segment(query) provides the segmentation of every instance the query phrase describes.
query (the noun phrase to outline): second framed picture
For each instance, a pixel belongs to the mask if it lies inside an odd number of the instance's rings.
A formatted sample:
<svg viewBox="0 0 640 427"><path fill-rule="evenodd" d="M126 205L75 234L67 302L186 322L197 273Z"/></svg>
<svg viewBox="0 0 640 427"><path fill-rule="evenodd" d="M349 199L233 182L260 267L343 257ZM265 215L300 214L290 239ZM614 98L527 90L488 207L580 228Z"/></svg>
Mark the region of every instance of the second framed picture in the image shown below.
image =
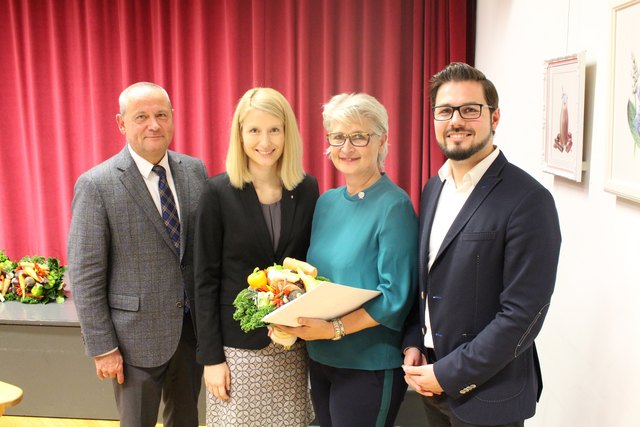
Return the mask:
<svg viewBox="0 0 640 427"><path fill-rule="evenodd" d="M634 33L640 19L640 0L626 1L618 0L612 3L610 99L608 152L606 168L605 190L640 204L640 43Z"/></svg>
<svg viewBox="0 0 640 427"><path fill-rule="evenodd" d="M544 88L544 125L543 170L578 182L582 181L583 159L583 133L585 82L585 51L579 53L545 61L544 72L545 83Z"/></svg>

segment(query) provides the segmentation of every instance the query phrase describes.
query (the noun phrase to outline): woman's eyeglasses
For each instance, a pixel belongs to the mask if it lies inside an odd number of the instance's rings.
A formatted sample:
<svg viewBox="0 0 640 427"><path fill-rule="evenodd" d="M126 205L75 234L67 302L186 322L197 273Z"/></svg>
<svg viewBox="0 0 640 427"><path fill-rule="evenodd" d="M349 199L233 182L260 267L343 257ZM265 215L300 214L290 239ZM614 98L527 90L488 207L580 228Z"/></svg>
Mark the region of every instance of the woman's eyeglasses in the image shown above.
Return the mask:
<svg viewBox="0 0 640 427"><path fill-rule="evenodd" d="M344 145L348 139L354 147L364 147L368 145L370 141L371 136L379 136L376 134L372 134L364 132L354 132L350 134L347 134L339 132L332 132L326 134L327 141L331 146L338 147Z"/></svg>

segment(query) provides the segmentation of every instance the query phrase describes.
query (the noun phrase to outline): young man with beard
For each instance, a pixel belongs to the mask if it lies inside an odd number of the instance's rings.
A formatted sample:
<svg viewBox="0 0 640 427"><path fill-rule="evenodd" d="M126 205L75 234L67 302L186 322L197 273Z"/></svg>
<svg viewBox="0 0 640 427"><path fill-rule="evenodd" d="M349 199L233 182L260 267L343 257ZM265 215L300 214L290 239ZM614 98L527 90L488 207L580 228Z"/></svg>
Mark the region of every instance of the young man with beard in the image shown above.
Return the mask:
<svg viewBox="0 0 640 427"><path fill-rule="evenodd" d="M429 427L450 426L522 426L525 419L533 416L542 386L540 371L534 340L542 326L554 287L561 239L557 212L552 196L539 182L511 163L493 143L493 136L500 119L497 90L483 73L467 64L451 63L432 78L430 91L437 142L448 160L424 188L420 207L419 296L405 336L405 380L422 396Z"/></svg>

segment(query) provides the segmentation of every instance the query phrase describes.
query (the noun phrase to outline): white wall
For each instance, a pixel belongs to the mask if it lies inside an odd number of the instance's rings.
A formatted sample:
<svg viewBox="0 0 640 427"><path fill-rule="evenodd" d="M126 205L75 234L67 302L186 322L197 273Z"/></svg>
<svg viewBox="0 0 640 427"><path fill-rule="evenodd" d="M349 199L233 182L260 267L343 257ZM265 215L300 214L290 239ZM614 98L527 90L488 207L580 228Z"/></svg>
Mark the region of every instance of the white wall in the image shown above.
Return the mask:
<svg viewBox="0 0 640 427"><path fill-rule="evenodd" d="M608 137L610 20L610 3L602 0L478 0L476 64L497 86L500 97L501 119L495 140L510 161L526 170L541 181L554 195L560 216L563 240L557 283L550 311L537 342L543 370L544 389L537 415L526 425L551 427L560 426L600 427L637 426L640 401L640 229L640 206L604 191L606 150ZM584 157L589 167L581 184L541 172L543 91L543 60L575 53L586 49L586 80Z"/></svg>

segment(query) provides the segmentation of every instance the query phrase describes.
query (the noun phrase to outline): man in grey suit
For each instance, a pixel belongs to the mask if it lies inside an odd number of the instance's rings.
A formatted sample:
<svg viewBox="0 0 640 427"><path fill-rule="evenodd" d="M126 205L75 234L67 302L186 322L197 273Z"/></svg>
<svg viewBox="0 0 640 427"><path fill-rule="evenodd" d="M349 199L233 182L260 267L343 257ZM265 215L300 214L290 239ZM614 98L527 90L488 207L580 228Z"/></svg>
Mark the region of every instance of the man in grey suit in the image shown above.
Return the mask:
<svg viewBox="0 0 640 427"><path fill-rule="evenodd" d="M168 94L161 86L141 81L125 89L119 97L120 113L115 116L119 129L128 143L118 154L80 176L75 186L68 246L69 276L87 355L94 358L98 379L111 378L122 426L156 426L161 397L164 403L164 426L198 426L197 402L201 386L202 367L195 362L194 308L185 292L193 288L192 248L193 236L193 218L201 188L207 178L207 171L202 161L167 149L173 138L173 112Z"/></svg>

